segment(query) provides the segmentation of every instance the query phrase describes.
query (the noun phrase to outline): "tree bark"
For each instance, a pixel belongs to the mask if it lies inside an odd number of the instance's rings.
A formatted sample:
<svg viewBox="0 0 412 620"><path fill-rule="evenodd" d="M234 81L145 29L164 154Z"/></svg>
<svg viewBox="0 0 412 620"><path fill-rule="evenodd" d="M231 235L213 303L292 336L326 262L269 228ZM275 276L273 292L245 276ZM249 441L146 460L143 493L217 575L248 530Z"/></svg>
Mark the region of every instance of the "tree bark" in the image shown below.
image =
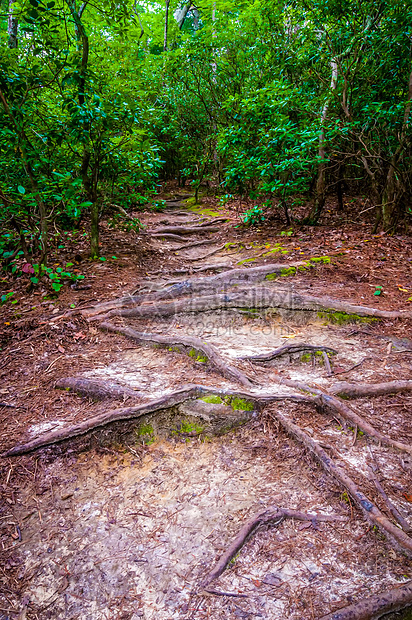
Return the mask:
<svg viewBox="0 0 412 620"><path fill-rule="evenodd" d="M407 140L408 133L409 119L411 111L412 101L412 71L410 72L408 86L408 96L404 114L403 124L398 147L391 159L386 179L384 190L382 194L382 225L384 230L388 231L394 228L396 220L399 203L399 199L402 193L400 180L398 166L403 156Z"/></svg>
<svg viewBox="0 0 412 620"><path fill-rule="evenodd" d="M14 49L18 48L18 19L14 16L13 12L13 8L14 0L10 0L9 4L8 23L8 46L10 49Z"/></svg>
<svg viewBox="0 0 412 620"><path fill-rule="evenodd" d="M332 95L333 91L337 89L338 65L335 59L332 59L331 64L332 75L331 76L330 93L323 107L321 117L321 128L319 138L319 149L318 153L319 161L318 175L316 184L315 201L309 220L311 224L316 224L318 221L323 210L325 200L326 178L326 141L325 128Z"/></svg>
<svg viewBox="0 0 412 620"><path fill-rule="evenodd" d="M165 9L165 14L164 35L164 44L163 48L166 52L168 48L168 30L169 12L170 0L166 0Z"/></svg>

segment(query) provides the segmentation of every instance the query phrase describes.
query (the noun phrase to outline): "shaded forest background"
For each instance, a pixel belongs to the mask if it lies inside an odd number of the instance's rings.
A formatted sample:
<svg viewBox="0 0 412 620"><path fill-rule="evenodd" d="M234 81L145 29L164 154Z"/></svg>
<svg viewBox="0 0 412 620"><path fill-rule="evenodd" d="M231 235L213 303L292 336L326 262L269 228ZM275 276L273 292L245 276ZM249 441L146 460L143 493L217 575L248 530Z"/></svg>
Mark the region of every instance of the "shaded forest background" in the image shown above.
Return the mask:
<svg viewBox="0 0 412 620"><path fill-rule="evenodd" d="M99 256L99 221L105 211L125 213L151 204L154 209L163 206L155 200L164 180L177 179L180 185L191 186L197 197L201 184L207 184L224 202L235 196L248 197L257 203L245 221L258 222L267 210L279 210L289 226L297 206L306 205L305 224L316 224L321 216L328 192L337 194L336 208L344 210L343 193L367 197L366 208L376 212L374 231L407 230L411 219L412 148L412 5L411 1L297 0L289 2L224 0L196 3L167 0L163 3L102 0L80 4L74 0L1 0L0 87L0 249L4 267L18 274L22 258L34 284L45 273L49 247L57 247L63 230L78 227L83 218L91 221L90 256ZM49 270L58 292L60 275ZM140 226L135 218L130 225Z"/></svg>

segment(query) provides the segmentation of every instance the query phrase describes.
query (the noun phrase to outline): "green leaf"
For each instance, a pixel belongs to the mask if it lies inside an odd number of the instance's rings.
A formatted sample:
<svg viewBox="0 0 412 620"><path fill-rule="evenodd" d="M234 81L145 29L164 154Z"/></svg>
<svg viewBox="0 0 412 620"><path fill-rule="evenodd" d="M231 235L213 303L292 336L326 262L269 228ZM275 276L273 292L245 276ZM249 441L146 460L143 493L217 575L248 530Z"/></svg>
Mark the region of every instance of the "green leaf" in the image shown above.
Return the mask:
<svg viewBox="0 0 412 620"><path fill-rule="evenodd" d="M17 189L20 194L24 195L26 192L25 188L23 186L19 185Z"/></svg>
<svg viewBox="0 0 412 620"><path fill-rule="evenodd" d="M39 282L39 278L35 277L31 277L30 279L32 283L37 284Z"/></svg>

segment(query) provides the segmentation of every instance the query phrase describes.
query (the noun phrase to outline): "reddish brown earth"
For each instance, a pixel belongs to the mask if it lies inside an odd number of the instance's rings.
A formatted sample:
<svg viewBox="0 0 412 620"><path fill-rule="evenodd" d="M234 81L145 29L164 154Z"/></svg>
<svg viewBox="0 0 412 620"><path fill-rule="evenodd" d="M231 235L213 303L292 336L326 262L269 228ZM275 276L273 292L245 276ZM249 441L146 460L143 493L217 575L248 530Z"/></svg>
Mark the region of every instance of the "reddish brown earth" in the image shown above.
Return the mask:
<svg viewBox="0 0 412 620"><path fill-rule="evenodd" d="M344 489L321 468L301 445L283 432L272 413L277 406L312 436L333 444L356 481L387 516L391 516L372 482L365 477L366 465L378 464L381 483L399 510L412 523L412 456L375 444L363 434L354 442L354 432L306 405L272 404L244 427L210 439L157 433L156 441L123 445L117 436L113 443L94 438L13 458L3 458L0 464L2 559L0 581L0 618L117 618L121 619L220 618L316 619L340 607L411 579L411 561L366 522ZM326 256L331 262L281 280L301 291L385 310L412 310L412 239L407 236L370 235L371 222L363 219L361 200L350 204L342 217L327 212L319 228L294 226L292 232L275 219L253 228L238 227L237 202L220 208L214 198L205 197L198 211L176 216L173 211L137 214L147 228L142 232L125 232L102 223L101 254L105 261L88 260L86 231L65 234L64 248L52 253L49 264L57 266L73 261L89 289L75 291L66 283L57 299L45 299L46 287L27 292L28 280L3 277L2 292L13 290L18 303L0 308L2 357L0 389L1 451L44 431L84 420L120 404L92 401L54 387L60 377L84 375L114 380L142 391L144 400L189 383L234 389L232 384L206 365L180 353L141 347L121 336L100 331L96 322L88 322L77 310L130 293L148 283L183 280L205 265L255 266L271 262L286 264ZM242 370L269 388L276 377L285 376L327 389L337 381L368 383L412 378L412 320L401 319L367 323L327 324L321 317L309 321L224 313L206 313L210 324L187 314L160 320L131 320L135 329L198 335L214 345L231 362L244 353L267 351L290 341L327 345L339 350L333 365L335 376L327 377L324 366L292 359L265 366L240 363ZM289 522L257 532L214 586L235 596L199 595L198 584L246 520L271 503L308 512L332 513L347 517L347 522L331 524ZM405 443L412 444L411 393L356 400L356 411L381 431ZM169 224L213 220L219 212L228 219L215 234L188 236L183 242L153 239L147 231ZM177 246L205 238L216 243L178 251ZM347 374L339 374L362 361L361 365Z"/></svg>

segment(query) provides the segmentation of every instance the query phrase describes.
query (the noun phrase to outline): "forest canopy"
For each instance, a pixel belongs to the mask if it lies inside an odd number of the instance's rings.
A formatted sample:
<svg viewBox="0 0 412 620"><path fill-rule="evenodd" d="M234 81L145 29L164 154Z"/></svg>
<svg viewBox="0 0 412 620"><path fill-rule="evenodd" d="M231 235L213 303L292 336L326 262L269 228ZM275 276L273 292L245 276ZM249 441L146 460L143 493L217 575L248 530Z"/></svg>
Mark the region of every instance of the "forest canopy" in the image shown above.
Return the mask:
<svg viewBox="0 0 412 620"><path fill-rule="evenodd" d="M366 194L376 214L375 228L391 232L406 225L411 214L412 150L412 1L296 0L291 2L223 0L196 3L168 0L162 3L123 0L79 3L75 0L1 0L0 113L0 183L1 225L0 252L9 267L20 254L29 264L46 265L48 249L62 227L75 227L83 217L91 220L90 256L99 256L99 221L105 210L142 208L159 189L161 180L178 179L179 184L191 184L197 196L201 183L208 182L224 199L236 194L250 197L281 210L289 225L295 203L309 200L305 223L315 225L321 217L327 192L335 192L342 210L342 191Z"/></svg>

